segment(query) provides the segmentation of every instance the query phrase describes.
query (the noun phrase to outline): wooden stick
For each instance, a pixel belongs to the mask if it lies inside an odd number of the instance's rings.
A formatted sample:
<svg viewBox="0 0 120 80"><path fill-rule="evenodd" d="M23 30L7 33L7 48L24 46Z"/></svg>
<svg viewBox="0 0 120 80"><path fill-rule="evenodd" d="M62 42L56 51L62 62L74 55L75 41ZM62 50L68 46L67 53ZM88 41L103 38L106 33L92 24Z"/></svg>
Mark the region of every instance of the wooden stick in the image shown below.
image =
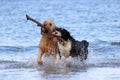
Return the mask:
<svg viewBox="0 0 120 80"><path fill-rule="evenodd" d="M26 14L27 21L28 20L29 20L36 23L38 27L39 26L45 28L41 23L36 20L32 18Z"/></svg>
<svg viewBox="0 0 120 80"><path fill-rule="evenodd" d="M47 29L47 30L51 35L52 33L49 29L49 28L44 27L41 23L36 20L32 18L26 14L27 21L28 20L29 20L36 23L37 25L38 26L39 26L43 28Z"/></svg>

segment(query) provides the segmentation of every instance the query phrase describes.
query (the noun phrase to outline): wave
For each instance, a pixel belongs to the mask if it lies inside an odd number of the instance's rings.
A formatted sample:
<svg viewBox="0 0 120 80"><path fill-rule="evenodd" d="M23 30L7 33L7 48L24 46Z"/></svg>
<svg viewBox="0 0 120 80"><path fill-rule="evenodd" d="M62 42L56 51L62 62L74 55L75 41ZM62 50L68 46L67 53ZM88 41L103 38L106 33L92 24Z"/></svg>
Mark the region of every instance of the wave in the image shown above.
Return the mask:
<svg viewBox="0 0 120 80"><path fill-rule="evenodd" d="M3 52L9 51L13 52L26 51L34 50L38 48L38 46L0 46L0 51Z"/></svg>
<svg viewBox="0 0 120 80"><path fill-rule="evenodd" d="M48 62L42 65L38 65L35 60L28 61L24 62L18 61L13 61L7 60L9 61L5 60L0 60L0 69L15 69L26 68L24 69L30 68L34 68L42 70L50 68L51 69L61 69L70 68L74 69L72 68L77 69L75 68L79 69L84 68L99 67L120 67L120 61L118 60L117 60L109 61L111 60L99 62L98 61L94 61L90 62L88 61L82 62L77 59L73 59L71 63L68 65L68 63L67 63L63 60L56 66L53 62L52 60L52 62Z"/></svg>
<svg viewBox="0 0 120 80"><path fill-rule="evenodd" d="M36 64L33 62L26 62L16 61L4 60L0 60L0 69L13 69L26 68L35 68L36 67L37 69L37 64Z"/></svg>
<svg viewBox="0 0 120 80"><path fill-rule="evenodd" d="M110 44L115 45L120 45L120 42L113 42Z"/></svg>

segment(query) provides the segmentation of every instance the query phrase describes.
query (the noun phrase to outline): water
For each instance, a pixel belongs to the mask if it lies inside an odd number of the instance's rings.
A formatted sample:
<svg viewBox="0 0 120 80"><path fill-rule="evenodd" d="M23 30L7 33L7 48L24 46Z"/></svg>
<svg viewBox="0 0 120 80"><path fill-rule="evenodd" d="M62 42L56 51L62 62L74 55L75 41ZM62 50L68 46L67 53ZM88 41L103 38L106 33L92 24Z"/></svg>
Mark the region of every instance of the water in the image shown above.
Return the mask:
<svg viewBox="0 0 120 80"><path fill-rule="evenodd" d="M0 80L56 80L77 80L75 79L84 80L120 80L120 24L120 1L118 0L62 0L50 0L52 1L46 0L1 0L0 3ZM26 20L25 15L27 14L36 19L42 22L47 19L53 19L57 26L65 28L70 31L70 32L75 39L80 40L86 39L86 40L90 42L88 60L82 63L75 59L72 60L72 64L70 66L66 66L63 59L60 64L59 67L54 66L54 59L51 57L46 58L45 56L43 59L45 64L41 66L36 63L36 60L38 51L38 47L39 41L41 37L40 33L40 29L35 24L31 22Z"/></svg>

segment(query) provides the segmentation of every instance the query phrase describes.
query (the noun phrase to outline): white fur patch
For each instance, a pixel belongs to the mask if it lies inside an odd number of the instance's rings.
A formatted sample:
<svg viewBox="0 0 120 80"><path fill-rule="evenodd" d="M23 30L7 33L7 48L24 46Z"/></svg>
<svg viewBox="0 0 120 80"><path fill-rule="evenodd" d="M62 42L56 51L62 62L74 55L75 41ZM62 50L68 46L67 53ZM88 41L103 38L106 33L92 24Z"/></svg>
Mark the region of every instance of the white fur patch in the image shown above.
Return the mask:
<svg viewBox="0 0 120 80"><path fill-rule="evenodd" d="M61 54L63 56L68 56L70 54L71 46L71 41L69 40L67 40L64 45L62 43L58 42L58 46Z"/></svg>
<svg viewBox="0 0 120 80"><path fill-rule="evenodd" d="M51 34L58 36L62 36L60 32L56 30L57 31L55 31Z"/></svg>

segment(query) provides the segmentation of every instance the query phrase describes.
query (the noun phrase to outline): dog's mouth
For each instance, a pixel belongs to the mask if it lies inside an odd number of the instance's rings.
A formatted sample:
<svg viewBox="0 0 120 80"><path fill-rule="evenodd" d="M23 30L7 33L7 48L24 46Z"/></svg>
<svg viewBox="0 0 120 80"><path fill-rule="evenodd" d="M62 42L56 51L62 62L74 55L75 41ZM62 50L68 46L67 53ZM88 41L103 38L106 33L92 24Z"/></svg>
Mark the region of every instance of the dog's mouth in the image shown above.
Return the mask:
<svg viewBox="0 0 120 80"><path fill-rule="evenodd" d="M53 41L55 42L59 42L59 39L57 37L53 37Z"/></svg>
<svg viewBox="0 0 120 80"><path fill-rule="evenodd" d="M41 28L41 32L44 33L48 33L48 30L44 28Z"/></svg>
<svg viewBox="0 0 120 80"><path fill-rule="evenodd" d="M54 36L53 39L54 42L63 42L66 41L59 36Z"/></svg>
<svg viewBox="0 0 120 80"><path fill-rule="evenodd" d="M54 42L61 42L62 40L62 38L57 36L54 36L53 39Z"/></svg>
<svg viewBox="0 0 120 80"><path fill-rule="evenodd" d="M55 30L52 32L53 37L54 35L53 41L58 42L62 41L61 40L61 33L59 31Z"/></svg>

